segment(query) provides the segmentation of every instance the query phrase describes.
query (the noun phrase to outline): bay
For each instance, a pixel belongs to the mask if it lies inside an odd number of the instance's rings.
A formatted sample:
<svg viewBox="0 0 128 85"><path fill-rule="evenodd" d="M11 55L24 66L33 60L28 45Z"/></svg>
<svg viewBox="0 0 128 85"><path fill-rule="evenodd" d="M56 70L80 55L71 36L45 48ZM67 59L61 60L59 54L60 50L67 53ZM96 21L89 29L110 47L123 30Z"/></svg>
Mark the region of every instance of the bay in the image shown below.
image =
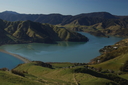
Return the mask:
<svg viewBox="0 0 128 85"><path fill-rule="evenodd" d="M98 37L88 34L90 33L78 32L88 37L89 39L89 41L85 43L86 42L65 42L67 41L58 42L58 44L48 44L38 43L22 44L6 45L0 46L0 49L2 49L12 53L17 54L26 58L32 61L34 60L35 61L52 62L67 62L78 63L76 62L82 63L86 63L90 61L92 59L100 55L99 50L100 49L104 47L104 46L111 45L123 39L124 38L116 37L112 37L108 38L104 37ZM3 60L3 56L1 59L0 60ZM17 62L17 60L13 61L16 62ZM1 53L0 55L1 57ZM9 60L8 62L10 62Z"/></svg>
<svg viewBox="0 0 128 85"><path fill-rule="evenodd" d="M0 68L6 68L10 69L14 68L19 64L24 63L24 62L16 58L11 55L4 53L0 52Z"/></svg>

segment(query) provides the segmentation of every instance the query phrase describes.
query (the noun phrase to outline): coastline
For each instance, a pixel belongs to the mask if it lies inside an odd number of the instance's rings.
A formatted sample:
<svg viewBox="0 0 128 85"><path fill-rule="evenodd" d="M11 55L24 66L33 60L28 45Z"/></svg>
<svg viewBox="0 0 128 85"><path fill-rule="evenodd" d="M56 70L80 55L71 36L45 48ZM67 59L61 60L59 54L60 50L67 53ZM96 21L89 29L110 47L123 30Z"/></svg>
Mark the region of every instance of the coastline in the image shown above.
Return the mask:
<svg viewBox="0 0 128 85"><path fill-rule="evenodd" d="M0 52L8 54L13 56L14 57L18 58L19 59L25 63L27 63L31 62L31 61L19 55L8 52L4 50L0 49Z"/></svg>

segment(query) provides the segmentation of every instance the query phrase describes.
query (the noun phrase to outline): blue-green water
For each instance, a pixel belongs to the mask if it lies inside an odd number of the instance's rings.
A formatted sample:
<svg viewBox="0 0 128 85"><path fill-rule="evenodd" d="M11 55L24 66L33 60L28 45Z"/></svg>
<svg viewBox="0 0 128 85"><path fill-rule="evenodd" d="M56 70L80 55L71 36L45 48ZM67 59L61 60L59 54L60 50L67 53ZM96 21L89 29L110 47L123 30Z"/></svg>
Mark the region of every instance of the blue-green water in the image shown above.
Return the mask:
<svg viewBox="0 0 128 85"><path fill-rule="evenodd" d="M5 67L9 69L11 69L15 67L19 64L23 63L24 62L10 55L0 52L0 68L5 68Z"/></svg>
<svg viewBox="0 0 128 85"><path fill-rule="evenodd" d="M0 49L3 49L9 52L17 54L22 56L30 60L37 60L45 62L86 62L86 63L90 61L92 59L100 55L99 50L100 49L104 47L104 46L111 45L123 39L124 38L114 37L107 38L103 37L98 37L91 35L87 33L79 32L82 34L88 37L89 39L89 41L87 43L83 42L58 42L58 44L43 44L39 43L23 44L8 45L4 45L0 47ZM4 60L5 62L9 62L7 64L12 61L8 61ZM3 60L4 58L3 56L0 60ZM17 60L13 60L13 62L17 62ZM0 63L2 64L0 67L4 65L4 64ZM1 57L1 52L0 55ZM10 57L13 58L15 57ZM6 56L8 56L7 54Z"/></svg>

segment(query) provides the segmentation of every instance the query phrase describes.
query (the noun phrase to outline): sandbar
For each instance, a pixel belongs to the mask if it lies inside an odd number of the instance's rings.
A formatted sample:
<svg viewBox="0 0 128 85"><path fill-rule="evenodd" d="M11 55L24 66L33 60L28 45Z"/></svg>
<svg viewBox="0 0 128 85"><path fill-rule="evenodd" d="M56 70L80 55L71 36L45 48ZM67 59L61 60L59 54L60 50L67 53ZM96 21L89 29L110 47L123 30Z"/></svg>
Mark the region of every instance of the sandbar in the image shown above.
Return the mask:
<svg viewBox="0 0 128 85"><path fill-rule="evenodd" d="M25 63L27 63L31 62L31 61L19 55L8 52L2 49L0 49L0 52L8 54L13 56L21 60Z"/></svg>

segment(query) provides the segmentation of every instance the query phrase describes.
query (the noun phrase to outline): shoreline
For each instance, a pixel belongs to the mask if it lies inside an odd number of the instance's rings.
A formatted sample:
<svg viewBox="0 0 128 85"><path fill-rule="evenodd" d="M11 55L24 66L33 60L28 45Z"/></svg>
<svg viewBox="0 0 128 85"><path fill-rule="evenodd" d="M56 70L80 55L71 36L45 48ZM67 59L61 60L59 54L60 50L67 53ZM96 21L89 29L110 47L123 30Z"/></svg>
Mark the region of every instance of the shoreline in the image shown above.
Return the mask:
<svg viewBox="0 0 128 85"><path fill-rule="evenodd" d="M14 54L1 49L0 48L0 52L5 53L11 55L16 58L19 59L25 63L27 63L31 62L31 61L17 54Z"/></svg>

